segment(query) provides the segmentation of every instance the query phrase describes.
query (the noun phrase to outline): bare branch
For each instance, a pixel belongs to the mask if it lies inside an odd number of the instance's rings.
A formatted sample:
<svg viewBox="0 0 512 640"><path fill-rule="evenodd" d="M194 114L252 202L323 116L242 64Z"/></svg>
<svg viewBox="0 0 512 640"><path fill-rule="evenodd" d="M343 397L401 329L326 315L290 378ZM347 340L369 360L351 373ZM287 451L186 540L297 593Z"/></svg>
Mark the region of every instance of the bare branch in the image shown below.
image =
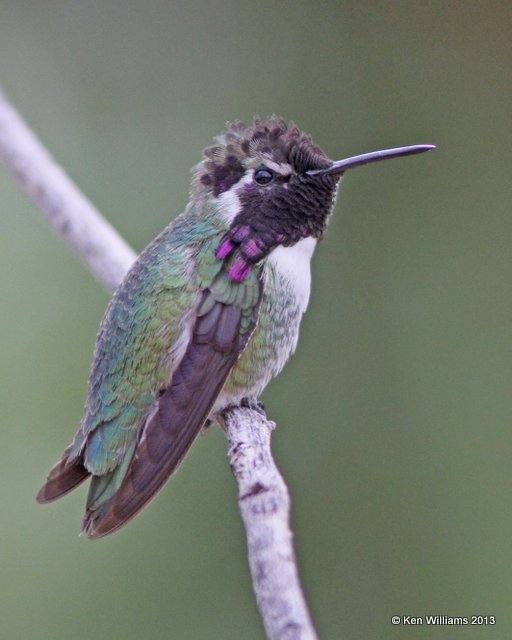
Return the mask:
<svg viewBox="0 0 512 640"><path fill-rule="evenodd" d="M225 412L224 418L229 447L228 459L238 484L239 496L239 507L246 530L249 560L253 586L258 604L269 640L313 640L317 638L300 585L293 545L293 535L290 529L290 499L286 485L273 460L270 447L271 433L276 424L269 421L259 412L247 407L234 407Z"/></svg>
<svg viewBox="0 0 512 640"><path fill-rule="evenodd" d="M104 284L110 291L114 291L136 258L136 254L77 188L68 176L55 162L4 95L0 89L0 160L13 174L27 194L35 203L56 230L83 260L98 280Z"/></svg>
<svg viewBox="0 0 512 640"><path fill-rule="evenodd" d="M255 594L269 640L313 640L317 637L313 628L300 585L289 524L290 516L290 502L287 488L272 458L270 446L270 434L275 425L264 418L258 411L245 407L236 407L225 411L224 418L229 447L228 457L239 487L239 505L247 534L249 561ZM136 258L134 252L77 188L61 168L57 165L0 90L0 159L61 236L79 255L100 282L112 292L121 281Z"/></svg>

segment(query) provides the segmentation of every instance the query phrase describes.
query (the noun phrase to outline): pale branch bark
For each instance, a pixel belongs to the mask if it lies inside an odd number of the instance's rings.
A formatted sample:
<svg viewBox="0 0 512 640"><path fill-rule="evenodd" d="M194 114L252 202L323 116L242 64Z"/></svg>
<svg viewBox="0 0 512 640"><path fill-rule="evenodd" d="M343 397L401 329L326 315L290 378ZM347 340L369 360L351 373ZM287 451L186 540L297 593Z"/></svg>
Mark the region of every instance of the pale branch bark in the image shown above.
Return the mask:
<svg viewBox="0 0 512 640"><path fill-rule="evenodd" d="M0 88L0 160L11 172L28 195L32 199L54 228L82 259L98 280L104 284L109 291L114 291L136 258L136 254L115 230L80 191L66 174L55 162L4 95Z"/></svg>
<svg viewBox="0 0 512 640"><path fill-rule="evenodd" d="M290 501L288 491L271 455L270 434L275 425L267 420L259 412L247 407L233 407L224 413L225 428L229 445L228 458L239 488L239 505L247 536L249 563L258 605L269 640L315 640L316 636L300 586L290 527ZM111 292L117 287L136 258L136 254L84 196L60 167L55 162L0 90L0 160L10 171L56 230L82 259L100 282Z"/></svg>
<svg viewBox="0 0 512 640"><path fill-rule="evenodd" d="M234 407L224 414L225 428L228 440L228 459L238 484L239 495L238 504L246 530L250 568L253 586L260 611L264 612L263 619L268 638L283 640L313 640L317 638L301 588L293 545L293 536L290 526L290 500L287 487L272 458L270 445L271 433L276 424L269 421L259 411L245 407Z"/></svg>

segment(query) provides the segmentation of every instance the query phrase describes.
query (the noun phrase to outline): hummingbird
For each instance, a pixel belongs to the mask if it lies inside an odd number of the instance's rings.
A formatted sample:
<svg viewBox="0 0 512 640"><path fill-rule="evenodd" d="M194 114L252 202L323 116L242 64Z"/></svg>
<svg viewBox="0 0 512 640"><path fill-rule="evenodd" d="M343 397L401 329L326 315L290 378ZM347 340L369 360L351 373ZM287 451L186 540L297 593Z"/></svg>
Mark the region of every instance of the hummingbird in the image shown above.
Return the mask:
<svg viewBox="0 0 512 640"><path fill-rule="evenodd" d="M99 328L83 416L77 433L36 497L41 504L58 499L91 477L82 532L94 539L117 531L139 513L156 495L176 469L204 426L222 422L222 411L243 401L255 405L265 387L281 370L297 345L300 322L310 297L310 259L333 210L341 178L347 170L376 161L433 150L434 145L417 145L367 153L334 162L294 124L273 116L248 123L235 122L205 150L201 161L193 169L190 200L185 210L144 249L112 297Z"/></svg>

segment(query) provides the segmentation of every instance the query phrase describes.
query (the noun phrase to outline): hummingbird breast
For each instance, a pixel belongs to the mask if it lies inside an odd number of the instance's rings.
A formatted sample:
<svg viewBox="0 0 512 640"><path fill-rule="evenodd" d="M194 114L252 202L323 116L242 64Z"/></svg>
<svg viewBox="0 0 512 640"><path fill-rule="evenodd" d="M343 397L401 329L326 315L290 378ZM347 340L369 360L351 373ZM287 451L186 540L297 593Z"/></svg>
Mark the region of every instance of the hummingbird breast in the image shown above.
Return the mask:
<svg viewBox="0 0 512 640"><path fill-rule="evenodd" d="M290 247L279 246L270 253L264 265L264 282L263 295L259 313L258 323L247 346L234 367L213 409L212 414L219 412L230 404L239 402L242 398L257 399L271 379L279 373L295 350L298 340L300 323L309 301L311 279L310 262L316 243L315 238L306 238Z"/></svg>

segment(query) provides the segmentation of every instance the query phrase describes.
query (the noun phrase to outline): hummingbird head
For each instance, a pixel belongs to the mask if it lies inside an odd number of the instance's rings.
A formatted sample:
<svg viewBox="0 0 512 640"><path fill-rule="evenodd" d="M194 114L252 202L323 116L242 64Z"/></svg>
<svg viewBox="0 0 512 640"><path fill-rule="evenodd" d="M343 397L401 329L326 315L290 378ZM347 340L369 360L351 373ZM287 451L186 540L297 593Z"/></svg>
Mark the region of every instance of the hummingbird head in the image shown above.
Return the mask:
<svg viewBox="0 0 512 640"><path fill-rule="evenodd" d="M216 255L221 260L230 259L229 273L234 280L241 281L247 277L252 267L278 246L290 246L305 238L321 239L334 204L340 179L348 168L381 159L423 151L433 147L427 145L376 152L336 162L332 161L311 139L294 125L276 117L256 119L252 125L236 122L231 124L225 134L216 138L218 143L204 150L204 159L196 168L192 190L205 192L213 201L219 215L229 228L219 244Z"/></svg>

